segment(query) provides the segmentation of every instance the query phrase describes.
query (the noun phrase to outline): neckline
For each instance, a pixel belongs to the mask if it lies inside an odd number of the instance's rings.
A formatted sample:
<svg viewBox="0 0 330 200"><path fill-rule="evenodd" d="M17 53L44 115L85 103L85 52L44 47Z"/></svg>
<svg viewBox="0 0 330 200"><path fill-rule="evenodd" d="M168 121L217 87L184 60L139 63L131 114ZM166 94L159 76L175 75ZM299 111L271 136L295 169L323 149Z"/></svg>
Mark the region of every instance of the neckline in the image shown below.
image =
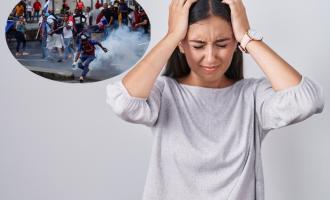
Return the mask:
<svg viewBox="0 0 330 200"><path fill-rule="evenodd" d="M245 79L243 79L239 80L232 84L228 86L220 88L212 88L199 86L191 85L186 84L178 82L175 78L174 81L179 85L186 88L189 88L197 90L201 90L218 91L223 91L228 90L234 87L240 82Z"/></svg>

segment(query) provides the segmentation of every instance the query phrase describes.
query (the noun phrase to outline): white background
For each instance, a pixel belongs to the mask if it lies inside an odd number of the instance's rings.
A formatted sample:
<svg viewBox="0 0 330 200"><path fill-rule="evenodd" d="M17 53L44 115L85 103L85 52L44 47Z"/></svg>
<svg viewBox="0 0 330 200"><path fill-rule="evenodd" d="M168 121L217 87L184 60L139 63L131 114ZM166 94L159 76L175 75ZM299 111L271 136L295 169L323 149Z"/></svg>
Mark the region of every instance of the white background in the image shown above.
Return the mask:
<svg viewBox="0 0 330 200"><path fill-rule="evenodd" d="M112 199L129 200L141 199L151 150L152 139L149 128L139 125L129 124L116 117L105 102L106 97L105 88L112 80L83 84L69 84L53 81L37 76L20 65L9 51L5 41L4 30L7 16L18 1L10 0L1 2L0 27L3 27L0 39L1 62L0 95L0 200L71 200ZM328 93L330 86L329 68L330 58L330 11L330 2L321 0L310 1L304 0L278 1L264 0L245 0L251 26L264 34L264 41L268 44L300 72L321 84L325 91L326 107L322 114L316 115L301 123L271 132L262 144L266 195L266 200L328 200L330 195L330 134L328 129L330 116L327 107L330 103ZM163 37L167 30L167 22L168 0L140 0L139 2L145 9L152 23L152 37L148 51ZM246 77L259 77L263 74L248 55L245 60Z"/></svg>

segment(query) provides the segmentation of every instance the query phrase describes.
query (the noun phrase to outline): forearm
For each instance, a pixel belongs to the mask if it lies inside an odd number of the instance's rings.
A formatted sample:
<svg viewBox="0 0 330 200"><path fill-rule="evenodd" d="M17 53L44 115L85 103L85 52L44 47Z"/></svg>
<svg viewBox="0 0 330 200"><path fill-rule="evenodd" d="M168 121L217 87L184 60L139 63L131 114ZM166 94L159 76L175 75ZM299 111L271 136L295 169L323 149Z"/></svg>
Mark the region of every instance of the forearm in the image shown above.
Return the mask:
<svg viewBox="0 0 330 200"><path fill-rule="evenodd" d="M265 74L269 80L274 90L277 91L283 90L299 84L301 80L301 76L298 71L297 71L278 55L268 46L264 42L260 41L250 41L246 47L249 53Z"/></svg>
<svg viewBox="0 0 330 200"><path fill-rule="evenodd" d="M80 56L80 52L77 52L75 59L75 62L77 62Z"/></svg>
<svg viewBox="0 0 330 200"><path fill-rule="evenodd" d="M127 74L123 79L123 83L126 88L130 94L135 97L146 98L148 97L156 79L160 73L162 69L178 44L179 40L175 37L171 35L166 35L134 68L130 71Z"/></svg>

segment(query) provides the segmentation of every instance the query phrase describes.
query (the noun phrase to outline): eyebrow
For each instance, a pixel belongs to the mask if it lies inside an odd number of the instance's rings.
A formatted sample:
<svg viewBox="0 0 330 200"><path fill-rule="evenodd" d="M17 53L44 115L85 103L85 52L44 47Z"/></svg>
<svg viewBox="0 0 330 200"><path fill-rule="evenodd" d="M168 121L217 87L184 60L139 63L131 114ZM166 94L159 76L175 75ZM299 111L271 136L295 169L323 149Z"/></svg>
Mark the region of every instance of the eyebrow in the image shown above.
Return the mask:
<svg viewBox="0 0 330 200"><path fill-rule="evenodd" d="M222 38L215 41L217 44L218 42L222 42L227 41L232 39L230 38ZM189 40L189 42L193 42L202 44L207 43L205 41L199 40Z"/></svg>

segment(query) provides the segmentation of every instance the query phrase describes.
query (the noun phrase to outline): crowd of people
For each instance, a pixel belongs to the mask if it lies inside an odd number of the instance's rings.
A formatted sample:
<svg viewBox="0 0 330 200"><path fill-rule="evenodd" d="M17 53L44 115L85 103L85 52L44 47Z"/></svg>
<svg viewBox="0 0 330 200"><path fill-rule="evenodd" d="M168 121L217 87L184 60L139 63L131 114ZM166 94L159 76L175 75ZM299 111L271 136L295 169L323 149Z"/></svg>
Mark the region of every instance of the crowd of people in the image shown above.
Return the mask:
<svg viewBox="0 0 330 200"><path fill-rule="evenodd" d="M99 45L105 52L104 47L100 46L101 41L82 43L82 37L90 40L91 34L96 32L104 35L101 40L105 40L113 31L121 27L126 27L131 31L140 31L146 34L150 34L150 25L149 20L144 10L136 3L133 8L128 6L125 0L116 0L112 3L106 2L102 4L97 0L93 8L84 5L83 1L78 0L73 12L65 0L63 2L60 13L55 14L53 10L48 8L44 9L41 3L36 0L32 6L31 1L21 0L14 8L11 16L16 22L14 27L15 31L15 37L17 42L16 51L16 56L27 55L26 48L26 24L34 22L35 17L38 18L38 30L35 39L40 41L42 53L42 58L55 62L64 62L72 58L71 61L76 61L75 55L80 54L85 55L81 51L87 48L93 50L90 54L94 56L90 56L88 62L80 62L85 64L81 65L77 64L83 71L80 81L82 82L88 71L88 66L91 61L95 59L95 44ZM94 47L85 48L81 46L90 44ZM80 60L85 57L80 55Z"/></svg>

